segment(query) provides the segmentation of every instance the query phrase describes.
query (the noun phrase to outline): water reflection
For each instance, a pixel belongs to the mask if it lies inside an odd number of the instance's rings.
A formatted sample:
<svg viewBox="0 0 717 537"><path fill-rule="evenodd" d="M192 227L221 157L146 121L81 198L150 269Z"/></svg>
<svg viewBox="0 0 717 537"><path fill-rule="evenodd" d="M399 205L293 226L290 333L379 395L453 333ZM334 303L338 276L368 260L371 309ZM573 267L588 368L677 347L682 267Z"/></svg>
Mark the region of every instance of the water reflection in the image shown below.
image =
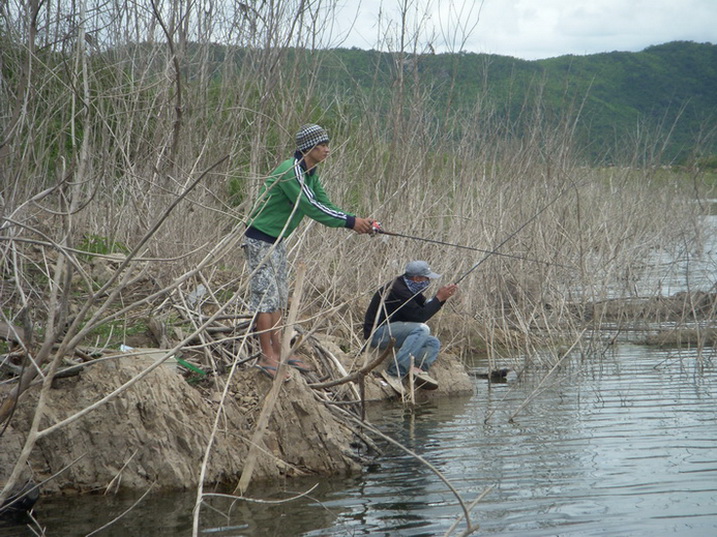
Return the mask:
<svg viewBox="0 0 717 537"><path fill-rule="evenodd" d="M546 371L536 371L507 384L492 384L477 378L475 396L441 401L409 410L395 405L372 408L371 421L432 463L469 503L490 486L494 488L472 513L481 526L480 535L535 537L555 535L581 537L622 535L651 537L669 534L692 537L717 535L717 369L713 355L678 354L625 344L613 355L592 362L568 364L534 394ZM324 480L308 497L283 505L214 502L202 511L201 535L240 536L442 536L461 512L457 499L434 473L401 450L389 445L380 460L362 475L349 479ZM135 500L121 497L95 497L76 500L40 500L36 516L49 535L84 535L115 517ZM99 535L117 537L129 535L176 536L191 535L191 512L195 495L189 493L156 496L135 510L118 526L102 531ZM253 492L259 497L276 500L311 488L318 480L308 478ZM0 536L33 535L28 529L0 527ZM520 408L528 396L535 396L530 405Z"/></svg>
<svg viewBox="0 0 717 537"><path fill-rule="evenodd" d="M337 491L336 498L327 500L330 505L342 506L344 510L331 531L323 529L306 535L402 535L425 536L435 535L440 529L443 516L451 518L459 511L457 500L446 485L425 465L399 448L390 445L386 447L380 464L365 475L359 488L347 499L346 491ZM410 450L421 455L429 453L434 454L429 462L442 474L452 473L453 459L440 455L455 449L457 439L452 435L443 434L442 427L459 419L470 403L470 398L456 398L445 404L431 404L417 408L413 411L401 407L383 405L372 410L371 420L383 425L382 430L387 434L398 439Z"/></svg>
<svg viewBox="0 0 717 537"><path fill-rule="evenodd" d="M701 373L697 357L626 345L616 355L589 365L566 367L510 423L509 419L533 391L545 373L538 371L514 384L479 384L476 395L451 416L451 401L414 418L434 422L420 429L424 442L414 440L402 414L383 413L371 417L443 471L468 502L492 485L494 489L476 510L482 534L527 536L558 535L663 535L667 533L700 536L717 534L717 437L714 392L716 374L711 358L701 358L706 369ZM348 529L358 535L442 535L460 511L455 501L443 485L423 469L411 467L403 453L388 452L380 473L367 474L360 490L353 489L348 500L369 511L358 526L351 526L351 513L344 512L332 530L317 530L309 535L345 535ZM394 522L398 507L423 522L419 529ZM386 497L394 498L394 503L381 501Z"/></svg>

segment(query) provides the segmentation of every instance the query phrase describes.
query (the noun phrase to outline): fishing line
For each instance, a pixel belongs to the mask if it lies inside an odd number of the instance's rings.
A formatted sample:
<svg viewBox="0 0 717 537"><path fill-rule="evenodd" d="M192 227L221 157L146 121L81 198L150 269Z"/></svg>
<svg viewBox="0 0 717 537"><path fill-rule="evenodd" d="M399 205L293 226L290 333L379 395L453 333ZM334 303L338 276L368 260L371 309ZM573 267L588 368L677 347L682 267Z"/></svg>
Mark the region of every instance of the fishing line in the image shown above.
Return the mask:
<svg viewBox="0 0 717 537"><path fill-rule="evenodd" d="M456 281L455 284L458 284L477 268L498 250L541 214L557 201L570 187L577 186L573 184L565 187L557 196L525 222L512 233L497 245L494 250L488 253Z"/></svg>
<svg viewBox="0 0 717 537"><path fill-rule="evenodd" d="M494 250L490 250L464 245L426 238L399 233L387 231L382 228L375 228L375 232L377 233L431 243L462 249L481 252L491 255L495 255L548 265L552 265L567 268L573 268L561 264L535 259L525 257L513 254L504 253Z"/></svg>

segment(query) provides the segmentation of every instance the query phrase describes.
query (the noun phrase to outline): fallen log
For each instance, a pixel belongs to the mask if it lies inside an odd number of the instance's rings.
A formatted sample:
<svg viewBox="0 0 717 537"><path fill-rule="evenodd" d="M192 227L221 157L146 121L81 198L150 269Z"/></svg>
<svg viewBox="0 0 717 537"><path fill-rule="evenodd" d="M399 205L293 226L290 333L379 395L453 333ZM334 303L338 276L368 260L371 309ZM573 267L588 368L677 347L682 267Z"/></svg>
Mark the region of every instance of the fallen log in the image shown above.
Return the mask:
<svg viewBox="0 0 717 537"><path fill-rule="evenodd" d="M362 368L352 373L341 378L325 382L308 384L309 387L315 389L322 389L336 386L360 379L383 362L387 356L391 353L394 340L392 339L389 345L379 357Z"/></svg>

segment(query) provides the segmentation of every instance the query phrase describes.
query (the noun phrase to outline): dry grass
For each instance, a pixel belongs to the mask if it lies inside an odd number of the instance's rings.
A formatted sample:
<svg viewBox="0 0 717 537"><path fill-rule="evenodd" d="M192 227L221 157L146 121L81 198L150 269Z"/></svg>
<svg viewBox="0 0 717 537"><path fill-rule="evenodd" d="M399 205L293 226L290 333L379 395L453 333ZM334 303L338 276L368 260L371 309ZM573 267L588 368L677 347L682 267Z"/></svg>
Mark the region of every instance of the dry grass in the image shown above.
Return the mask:
<svg viewBox="0 0 717 537"><path fill-rule="evenodd" d="M651 250L698 240L699 206L690 203L696 183L675 175L667 182L655 180L651 169L591 169L581 166L571 134L580 110L570 110L562 120L549 122L526 106L523 114L534 122L528 137L511 137L511 126L484 103L450 117L439 117L430 100L412 82L418 73L397 73L397 89L381 103L351 96L321 94L308 72L300 89L292 81L307 58L280 48L228 49L223 61L210 63L211 32L189 36L168 24L169 13L154 12L147 20L164 26L161 42L136 46L127 40L127 19L121 16L104 31L106 52L75 40L40 49L37 36L7 33L14 46L3 49L3 63L15 86L6 87L4 164L2 173L4 274L17 276L13 284L4 283L5 317L14 322L28 297L35 297L31 313L36 324L48 323L49 313L39 306L49 292L29 276L33 268L51 282L53 272L26 249L46 248L43 259L56 259L58 250L79 268L80 260L66 249L79 247L87 237L100 237L154 261L146 269L161 287L193 270L203 261L202 278L231 280L235 289L222 287L223 295L241 290L243 259L238 245L245 218L267 171L292 152L293 131L307 120L330 126L334 153L321 170L325 185L337 204L361 215L376 217L389 231L491 251L501 244L497 255L395 237L360 237L348 232L304 225L292 239L292 259L308 264L307 314L329 309L337 312L322 320L328 328L349 332L358 322L369 293L414 258L425 258L450 281L461 280L461 296L451 305L453 311L501 332L528 332L536 323L569 326L574 320L567 305L603 298L620 281L633 276ZM265 28L253 38L300 45L308 34ZM22 17L7 13L8 28L20 28ZM246 45L247 34L235 26L237 45ZM201 27L201 15L189 11L190 25ZM201 278L190 277L186 286L196 286ZM88 296L93 285L90 278L84 282ZM188 186L202 175L202 179L187 193ZM105 19L95 12L94 24Z"/></svg>

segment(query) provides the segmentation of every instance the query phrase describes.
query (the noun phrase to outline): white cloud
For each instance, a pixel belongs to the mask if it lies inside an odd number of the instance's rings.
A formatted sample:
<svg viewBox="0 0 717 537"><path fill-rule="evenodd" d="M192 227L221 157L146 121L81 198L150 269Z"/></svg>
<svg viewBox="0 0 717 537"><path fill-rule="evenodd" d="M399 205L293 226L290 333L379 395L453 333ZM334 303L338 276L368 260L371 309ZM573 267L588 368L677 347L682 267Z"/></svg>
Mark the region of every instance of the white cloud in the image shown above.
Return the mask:
<svg viewBox="0 0 717 537"><path fill-rule="evenodd" d="M423 45L429 41L439 51L464 50L514 56L529 59L541 58L569 54L587 54L617 50L636 51L649 46L676 40L717 43L717 0L484 0L481 7L480 0L416 0L410 4L419 11L413 13L413 21L419 20L419 15L428 10L422 32ZM395 36L400 0L363 0L360 5L348 2L339 21L340 26L350 19L349 12L359 10L356 27L343 46L385 49L385 42L379 44L378 35L386 35L385 26L379 29L378 16L381 11L384 25L388 18L394 21L393 31L388 33ZM467 39L460 26L472 30ZM480 17L477 26L473 27L480 8Z"/></svg>
<svg viewBox="0 0 717 537"><path fill-rule="evenodd" d="M667 0L544 0L539 3L527 0L516 0L510 3L516 6L516 15L520 21L517 33L510 37L493 30L500 27L491 23L504 17L504 2L497 0L486 0L483 21L487 32L481 45L491 52L514 55L528 59L565 54L582 54L616 50L640 50L648 46L676 40L713 41L717 38L717 2L710 0L683 0L679 2Z"/></svg>

